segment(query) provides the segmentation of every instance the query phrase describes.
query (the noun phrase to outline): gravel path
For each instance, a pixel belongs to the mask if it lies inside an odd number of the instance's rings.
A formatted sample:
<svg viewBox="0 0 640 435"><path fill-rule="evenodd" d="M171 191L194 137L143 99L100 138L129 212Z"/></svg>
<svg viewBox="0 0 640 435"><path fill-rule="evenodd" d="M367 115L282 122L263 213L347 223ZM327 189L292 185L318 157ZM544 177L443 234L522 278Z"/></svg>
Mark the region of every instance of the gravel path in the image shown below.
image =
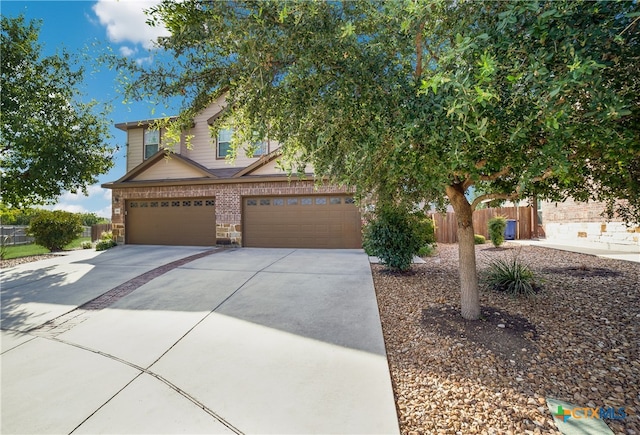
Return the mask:
<svg viewBox="0 0 640 435"><path fill-rule="evenodd" d="M543 290L532 299L515 299L496 292L482 290L483 321L465 322L459 314L457 245L439 245L436 256L425 258L426 264L417 265L407 274L391 274L379 265L372 266L401 428L403 434L459 433L464 434L519 434L558 433L544 398L550 397L593 408L600 406L624 407L628 417L623 420L606 420L615 434L640 434L640 264L530 246L507 245L505 249L496 249L488 245L476 246L479 273L493 259L517 255L536 272L543 284Z"/></svg>

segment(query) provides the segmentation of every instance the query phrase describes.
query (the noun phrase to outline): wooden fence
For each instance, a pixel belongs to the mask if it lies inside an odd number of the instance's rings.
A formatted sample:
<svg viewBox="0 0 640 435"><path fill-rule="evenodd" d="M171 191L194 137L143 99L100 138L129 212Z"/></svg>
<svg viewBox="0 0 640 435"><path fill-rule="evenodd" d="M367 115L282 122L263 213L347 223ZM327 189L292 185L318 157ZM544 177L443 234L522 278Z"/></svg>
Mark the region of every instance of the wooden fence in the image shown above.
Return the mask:
<svg viewBox="0 0 640 435"><path fill-rule="evenodd" d="M498 216L503 216L509 219L513 219L517 221L516 228L516 239L530 239L534 237L533 224L533 211L532 207L527 206L525 207L516 207L494 208L476 210L473 215L474 229L474 233L485 236L489 240L488 227L488 221L492 218ZM432 215L435 225L436 241L439 243L457 243L457 223L455 213L451 212L445 213L436 213Z"/></svg>
<svg viewBox="0 0 640 435"><path fill-rule="evenodd" d="M103 232L107 232L112 230L112 224L96 224L91 226L91 239L92 241L96 241L100 239L100 237Z"/></svg>

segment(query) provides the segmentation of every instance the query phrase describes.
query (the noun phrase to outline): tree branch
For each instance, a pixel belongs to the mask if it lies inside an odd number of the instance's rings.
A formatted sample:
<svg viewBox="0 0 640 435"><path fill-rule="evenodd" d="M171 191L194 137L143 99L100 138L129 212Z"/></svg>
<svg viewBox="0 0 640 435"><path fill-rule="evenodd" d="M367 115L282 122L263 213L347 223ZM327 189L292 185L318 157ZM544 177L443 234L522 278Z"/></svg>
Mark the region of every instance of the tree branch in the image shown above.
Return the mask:
<svg viewBox="0 0 640 435"><path fill-rule="evenodd" d="M415 76L416 81L420 81L419 80L422 74L422 62L423 52L422 47L423 37L423 33L425 22L423 22L419 25L415 40L416 52L417 57L416 61L416 65Z"/></svg>
<svg viewBox="0 0 640 435"><path fill-rule="evenodd" d="M520 195L518 193L510 194L500 194L494 193L496 194L489 194L481 195L474 199L471 205L472 210L475 210L478 205L482 202L488 200L502 199L509 200L517 199Z"/></svg>
<svg viewBox="0 0 640 435"><path fill-rule="evenodd" d="M495 173L488 175L481 176L478 178L482 181L493 181L507 174L508 174L511 169L511 168L508 166Z"/></svg>

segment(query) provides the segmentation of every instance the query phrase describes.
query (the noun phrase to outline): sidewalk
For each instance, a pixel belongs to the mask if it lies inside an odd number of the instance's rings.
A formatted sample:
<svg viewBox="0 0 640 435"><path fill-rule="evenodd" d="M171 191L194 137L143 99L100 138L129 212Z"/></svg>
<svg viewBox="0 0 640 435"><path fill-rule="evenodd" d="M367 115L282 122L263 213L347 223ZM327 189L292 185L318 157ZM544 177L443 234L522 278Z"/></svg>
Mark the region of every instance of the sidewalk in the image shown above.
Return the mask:
<svg viewBox="0 0 640 435"><path fill-rule="evenodd" d="M582 246L565 244L561 241L557 240L510 240L507 242L524 245L537 246L554 249L579 253L596 256L602 258L608 258L618 260L628 261L640 263L640 251L633 252L633 251L603 249L590 246Z"/></svg>

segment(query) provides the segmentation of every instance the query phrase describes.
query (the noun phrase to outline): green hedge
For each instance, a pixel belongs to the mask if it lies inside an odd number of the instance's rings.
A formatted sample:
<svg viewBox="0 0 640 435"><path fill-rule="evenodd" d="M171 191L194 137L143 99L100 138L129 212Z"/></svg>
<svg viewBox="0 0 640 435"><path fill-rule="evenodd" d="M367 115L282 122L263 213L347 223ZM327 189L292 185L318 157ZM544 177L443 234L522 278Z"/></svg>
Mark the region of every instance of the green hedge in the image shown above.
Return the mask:
<svg viewBox="0 0 640 435"><path fill-rule="evenodd" d="M83 230L80 217L77 215L69 212L56 210L56 211L41 210L32 220L27 230L27 234L33 236L36 244L43 246L51 251L60 251L65 246L81 235Z"/></svg>

